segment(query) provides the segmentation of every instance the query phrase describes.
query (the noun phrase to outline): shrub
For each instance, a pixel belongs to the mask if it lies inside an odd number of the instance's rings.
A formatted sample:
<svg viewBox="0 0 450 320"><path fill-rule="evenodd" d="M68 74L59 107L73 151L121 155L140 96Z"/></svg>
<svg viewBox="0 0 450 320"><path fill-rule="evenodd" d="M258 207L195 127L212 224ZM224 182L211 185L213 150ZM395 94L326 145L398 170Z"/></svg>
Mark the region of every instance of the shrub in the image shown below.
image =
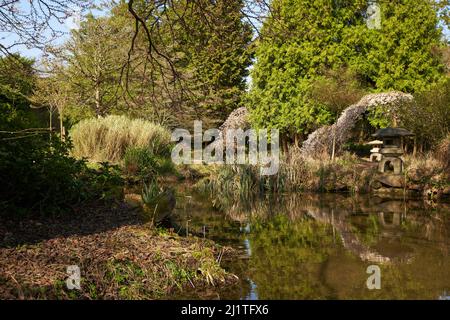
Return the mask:
<svg viewBox="0 0 450 320"><path fill-rule="evenodd" d="M131 147L126 150L124 157L124 170L126 174L139 177L144 178L151 176L157 173L158 165L155 156L151 153L149 149L145 148L141 148Z"/></svg>
<svg viewBox="0 0 450 320"><path fill-rule="evenodd" d="M154 155L148 148L140 148L132 147L127 149L125 153L123 162L124 168L124 173L132 177L136 177L141 179L145 179L159 175L174 173L176 172L172 160L169 158Z"/></svg>
<svg viewBox="0 0 450 320"><path fill-rule="evenodd" d="M49 142L48 138L39 136L8 141L3 141L0 145L0 159L1 201L2 207L15 211L23 211L27 209L39 211L45 208L56 208L65 202L72 203L79 196L78 187L74 177L81 169L83 162L67 156L69 145L61 143L56 138Z"/></svg>
<svg viewBox="0 0 450 320"><path fill-rule="evenodd" d="M415 95L415 99L410 103L401 105L398 111L398 117L400 121L399 125L406 128L414 133L417 146L422 151L432 150L447 136L450 131L450 79L440 84L435 86L428 91L420 93Z"/></svg>
<svg viewBox="0 0 450 320"><path fill-rule="evenodd" d="M356 74L345 68L341 68L337 70L326 70L324 76L313 81L311 92L311 97L319 103L323 104L336 115L339 115L344 109L357 102L364 96L365 92L362 88L359 80Z"/></svg>
<svg viewBox="0 0 450 320"><path fill-rule="evenodd" d="M83 183L83 191L88 194L84 194L84 198L93 198L103 200L109 200L118 199L123 197L123 180L121 176L121 169L117 166L111 165L107 162L103 162L95 169L84 167L81 176Z"/></svg>
<svg viewBox="0 0 450 320"><path fill-rule="evenodd" d="M113 185L120 184L120 178L108 167L102 166L99 171L88 169L84 161L69 156L70 142L62 142L55 136L50 139L46 134L12 140L3 140L0 144L0 196L0 207L3 214L11 215L19 213L30 214L41 213L39 214L57 213L83 200L90 198L105 198Z"/></svg>
<svg viewBox="0 0 450 320"><path fill-rule="evenodd" d="M103 118L92 118L81 121L72 128L70 135L74 143L73 155L79 158L85 157L93 161L119 163L123 158L127 149L132 147L147 148L152 154L160 156L165 156L169 155L170 149L170 132L162 126L140 119L130 119L124 116L108 116Z"/></svg>
<svg viewBox="0 0 450 320"><path fill-rule="evenodd" d="M414 156L408 155L404 156L405 175L410 184L422 186L423 189L427 189L427 187L432 186L440 188L448 184L449 173L446 167L446 163L435 157L435 154L429 152L429 153L413 157Z"/></svg>

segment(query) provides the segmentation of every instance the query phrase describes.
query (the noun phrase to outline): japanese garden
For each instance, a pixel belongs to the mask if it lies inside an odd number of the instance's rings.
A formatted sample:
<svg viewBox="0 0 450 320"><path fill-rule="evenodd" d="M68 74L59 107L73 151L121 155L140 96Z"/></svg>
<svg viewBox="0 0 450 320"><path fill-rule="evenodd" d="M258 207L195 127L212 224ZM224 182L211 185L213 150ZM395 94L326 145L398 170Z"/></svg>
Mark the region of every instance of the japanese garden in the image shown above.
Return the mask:
<svg viewBox="0 0 450 320"><path fill-rule="evenodd" d="M0 0L0 299L122 300L185 299L440 299L450 292L450 48L450 0L214 0L68 0ZM368 266L377 266L382 274L381 287L373 290L366 285ZM261 133L276 132L261 144ZM206 161L208 152L212 150L216 161ZM252 145L261 153L251 155Z"/></svg>

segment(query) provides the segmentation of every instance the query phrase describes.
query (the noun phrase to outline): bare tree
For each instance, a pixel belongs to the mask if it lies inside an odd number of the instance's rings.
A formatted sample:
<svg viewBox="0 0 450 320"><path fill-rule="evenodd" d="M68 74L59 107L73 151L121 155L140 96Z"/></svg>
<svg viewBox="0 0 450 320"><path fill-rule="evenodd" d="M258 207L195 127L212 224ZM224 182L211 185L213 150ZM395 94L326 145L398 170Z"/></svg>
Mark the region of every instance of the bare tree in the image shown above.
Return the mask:
<svg viewBox="0 0 450 320"><path fill-rule="evenodd" d="M123 91L127 96L130 104L138 103L135 97L129 93L129 81L134 75L133 61L140 60L144 57L145 61L141 64L146 66L144 76L148 78L152 88L162 88L165 94L160 91L152 97L146 97L146 101L162 99L164 101L154 101L153 105L163 105L165 101L170 101L170 109L177 109L177 105L189 100L197 101L196 97L200 93L191 91L192 74L184 72L178 69L177 58L178 53L175 49L181 29L188 36L198 34L197 28L206 28L208 32L217 33L218 38L224 36L219 34L222 30L218 27L224 19L219 10L214 10L214 6L228 5L227 1L193 0L152 0L148 1L134 0L127 0L127 9L134 20L134 30L130 42L128 57L122 68L120 83L125 86ZM242 6L239 12L243 22L252 28L255 34L254 41L259 37L259 30L264 20L271 12L268 0L242 0ZM199 112L200 108L192 108L191 113ZM194 16L198 24L191 24ZM230 7L236 5L236 1L232 4L230 0ZM197 113L195 117L200 117Z"/></svg>
<svg viewBox="0 0 450 320"><path fill-rule="evenodd" d="M174 28L180 26L187 29L186 31L190 33L189 24L185 22L189 14L195 14L207 25L213 26L216 20L222 17L215 16L213 11L209 9L211 2L202 0L188 0L181 4L180 1L168 0L159 0L145 1L144 7L141 2L136 3L136 0L128 0L128 10L135 20L135 26L134 35L131 41L130 53L134 48L135 42L140 32L143 32L148 42L148 57L161 68L163 68L159 61L162 57L167 63L175 79L178 75L169 55L165 52L164 48L159 47L158 45L161 34L158 34L159 27L162 20L168 22L169 31L170 35L175 35ZM256 34L259 35L259 30L264 20L269 14L273 14L268 0L243 0L241 13L245 21L252 26Z"/></svg>
<svg viewBox="0 0 450 320"><path fill-rule="evenodd" d="M0 0L0 53L4 55L9 54L18 46L25 46L28 48L34 48L43 49L54 40L65 33L57 26L65 23L68 18L92 6L92 0L30 0L26 1L14 0Z"/></svg>
<svg viewBox="0 0 450 320"><path fill-rule="evenodd" d="M134 78L133 72L136 68L136 60L141 61L144 56L145 62L139 62L139 68L145 70L143 78L150 78L149 83L151 88L162 87L165 92L163 100L155 104L160 105L170 101L185 101L194 95L187 84L190 80L191 75L183 74L177 70L176 64L177 58L172 47L181 28L188 34L195 31L190 19L194 14L202 25L212 30L223 17L218 15L211 7L215 4L209 0L126 0L125 4L131 19L133 19L134 29L125 41L130 41L128 56L120 69L120 77L117 81L121 92L127 96L126 100L135 105L140 101L131 101L136 98L128 91L129 79ZM89 0L0 0L0 55L10 55L19 48L23 47L40 49L52 55L51 48L55 40L66 33L60 25L66 23L68 18L93 7L99 1ZM244 22L251 26L255 31L255 36L259 35L258 31L263 21L270 12L269 0L242 0L241 12ZM118 4L116 0L110 0L110 7ZM170 105L175 107L177 102Z"/></svg>

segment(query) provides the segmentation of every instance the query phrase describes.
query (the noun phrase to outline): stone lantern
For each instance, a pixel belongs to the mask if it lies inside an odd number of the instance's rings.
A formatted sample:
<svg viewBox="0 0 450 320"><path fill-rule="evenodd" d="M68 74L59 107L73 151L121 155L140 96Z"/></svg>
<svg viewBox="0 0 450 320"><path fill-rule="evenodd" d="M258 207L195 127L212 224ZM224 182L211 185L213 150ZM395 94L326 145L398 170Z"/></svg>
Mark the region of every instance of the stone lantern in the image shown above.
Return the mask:
<svg viewBox="0 0 450 320"><path fill-rule="evenodd" d="M409 136L413 136L414 134L405 129L401 128L386 128L378 130L375 134L371 135L378 139L383 141L383 146L379 152L382 156L378 166L378 171L381 173L386 173L390 171L396 174L401 174L403 170L403 161L401 157L403 154L403 138Z"/></svg>
<svg viewBox="0 0 450 320"><path fill-rule="evenodd" d="M369 145L373 148L369 151L371 152L370 159L369 157L370 162L377 162L381 161L382 157L380 151L383 144L383 141L377 140L375 140L370 142L366 144Z"/></svg>

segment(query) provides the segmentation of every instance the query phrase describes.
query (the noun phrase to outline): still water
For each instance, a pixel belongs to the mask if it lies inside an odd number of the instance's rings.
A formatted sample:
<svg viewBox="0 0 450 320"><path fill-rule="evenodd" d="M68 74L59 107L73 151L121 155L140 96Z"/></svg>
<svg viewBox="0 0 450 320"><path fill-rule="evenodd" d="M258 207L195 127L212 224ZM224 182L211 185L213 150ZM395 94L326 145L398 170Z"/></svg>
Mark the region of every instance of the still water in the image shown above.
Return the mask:
<svg viewBox="0 0 450 320"><path fill-rule="evenodd" d="M288 194L275 198L244 201L226 199L218 195L214 197L187 192L178 195L176 218L179 225L187 226L194 234L207 237L220 244L236 248L239 254L229 261L223 261L222 265L230 272L236 274L240 280L237 284L217 292L206 293L202 296L185 292L183 298L255 299L450 299L450 204L427 202L421 199L397 199L374 196L355 196L335 194ZM366 269L372 265L379 266L381 271L381 289L369 290L366 283L369 276Z"/></svg>

